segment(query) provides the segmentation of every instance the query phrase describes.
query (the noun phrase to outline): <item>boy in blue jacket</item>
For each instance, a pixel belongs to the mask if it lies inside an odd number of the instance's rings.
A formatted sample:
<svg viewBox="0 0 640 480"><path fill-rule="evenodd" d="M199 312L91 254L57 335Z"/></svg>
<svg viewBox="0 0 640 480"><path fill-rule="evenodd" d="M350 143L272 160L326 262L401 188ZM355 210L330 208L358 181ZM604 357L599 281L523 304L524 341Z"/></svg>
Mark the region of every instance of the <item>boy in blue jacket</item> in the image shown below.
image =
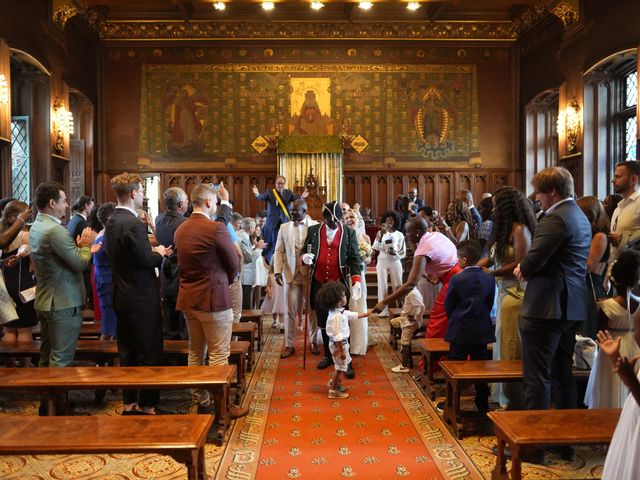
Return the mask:
<svg viewBox="0 0 640 480"><path fill-rule="evenodd" d="M493 276L483 271L477 264L482 254L482 248L477 240L468 240L460 243L457 248L459 264L463 271L451 279L445 302L445 309L449 322L445 338L450 344L450 350L447 358L451 360L488 360L492 357L487 348L487 344L495 342L494 328L490 316L494 301L495 293L495 281ZM488 412L489 386L485 383L475 385L475 403L479 412ZM437 406L442 409L445 402Z"/></svg>

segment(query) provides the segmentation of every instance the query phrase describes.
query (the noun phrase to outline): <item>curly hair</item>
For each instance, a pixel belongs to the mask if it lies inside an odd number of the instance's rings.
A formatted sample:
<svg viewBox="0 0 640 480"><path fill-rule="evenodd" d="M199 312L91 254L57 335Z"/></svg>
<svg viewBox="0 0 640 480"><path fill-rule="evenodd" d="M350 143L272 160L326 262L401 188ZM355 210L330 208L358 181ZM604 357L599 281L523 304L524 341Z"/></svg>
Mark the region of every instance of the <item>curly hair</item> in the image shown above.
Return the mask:
<svg viewBox="0 0 640 480"><path fill-rule="evenodd" d="M344 285L339 282L335 281L333 282L329 282L323 285L317 293L316 298L316 303L322 308L329 310L339 307L342 297L346 292Z"/></svg>
<svg viewBox="0 0 640 480"><path fill-rule="evenodd" d="M475 223L473 216L469 208L465 202L461 199L457 199L449 203L453 205L454 225L457 225L458 223L463 221L467 223L469 230L469 238L473 239L477 238L477 235Z"/></svg>
<svg viewBox="0 0 640 480"><path fill-rule="evenodd" d="M502 263L505 259L506 253L514 223L519 223L528 228L533 237L537 225L537 221L531 203L521 192L510 186L506 186L497 190L494 195L493 228L490 245L495 245L495 249L497 260Z"/></svg>
<svg viewBox="0 0 640 480"><path fill-rule="evenodd" d="M619 294L628 288L633 288L637 286L640 281L640 252L630 249L626 249L621 252L612 267L611 274L612 279L618 293Z"/></svg>
<svg viewBox="0 0 640 480"><path fill-rule="evenodd" d="M594 196L586 196L578 199L576 202L589 221L592 229L592 235L599 233L608 233L610 230L610 223L606 213L602 204L598 198Z"/></svg>
<svg viewBox="0 0 640 480"><path fill-rule="evenodd" d="M385 223L387 218L392 217L394 220L394 229L396 230L400 230L400 217L397 212L393 211L386 211L382 214L381 219L381 223L383 224Z"/></svg>

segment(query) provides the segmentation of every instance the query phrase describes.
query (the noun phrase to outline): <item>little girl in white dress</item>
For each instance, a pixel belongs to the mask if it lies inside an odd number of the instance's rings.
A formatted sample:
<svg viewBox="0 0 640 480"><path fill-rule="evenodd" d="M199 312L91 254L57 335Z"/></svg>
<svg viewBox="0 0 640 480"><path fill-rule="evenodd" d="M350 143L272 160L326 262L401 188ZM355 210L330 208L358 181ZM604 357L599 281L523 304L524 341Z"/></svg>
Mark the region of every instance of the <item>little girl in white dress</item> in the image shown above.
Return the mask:
<svg viewBox="0 0 640 480"><path fill-rule="evenodd" d="M607 332L618 345L619 355L631 358L640 354L640 348L634 339L634 328L640 316L640 305L632 298L630 291L638 285L640 262L636 265L636 252L628 251L623 251L612 268L611 278L617 293L615 297L606 299L598 303L600 314L607 323ZM612 370L610 363L606 356L598 352L591 371L585 395L585 403L590 409L605 408L622 408L629 393L629 389Z"/></svg>

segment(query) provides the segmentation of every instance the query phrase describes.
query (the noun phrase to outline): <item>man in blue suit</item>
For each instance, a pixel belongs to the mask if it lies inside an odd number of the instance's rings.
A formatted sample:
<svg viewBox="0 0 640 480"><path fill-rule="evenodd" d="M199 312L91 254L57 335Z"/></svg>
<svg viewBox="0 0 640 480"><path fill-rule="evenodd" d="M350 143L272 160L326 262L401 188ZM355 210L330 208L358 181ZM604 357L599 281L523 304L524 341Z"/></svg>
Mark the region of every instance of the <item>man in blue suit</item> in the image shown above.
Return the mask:
<svg viewBox="0 0 640 480"><path fill-rule="evenodd" d="M514 271L514 275L519 279L528 281L521 307L519 328L522 342L525 409L549 409L550 403L551 379L554 383L556 408L577 408L577 395L575 381L572 374L572 360L575 344L575 332L588 313L588 296L586 263L589 253L591 241L591 228L588 220L574 200L574 183L570 172L561 167L550 167L539 172L534 176L531 183L544 211L528 252Z"/></svg>
<svg viewBox="0 0 640 480"><path fill-rule="evenodd" d="M274 189L260 193L256 185L253 186L253 193L258 200L267 202L267 216L265 224L262 230L262 236L266 244L263 254L269 264L273 254L279 230L281 224L286 223L290 220L289 206L293 201L301 198L306 199L309 193L306 188L301 196L295 195L291 190L285 189L286 178L280 175L276 177Z"/></svg>

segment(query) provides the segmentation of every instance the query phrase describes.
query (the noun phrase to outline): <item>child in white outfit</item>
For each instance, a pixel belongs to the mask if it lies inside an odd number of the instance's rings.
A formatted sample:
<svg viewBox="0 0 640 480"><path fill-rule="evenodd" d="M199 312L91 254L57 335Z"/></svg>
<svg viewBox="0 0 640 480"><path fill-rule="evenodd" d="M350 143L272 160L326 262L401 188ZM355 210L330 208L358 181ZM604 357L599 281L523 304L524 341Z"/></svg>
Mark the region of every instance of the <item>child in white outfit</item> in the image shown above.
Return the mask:
<svg viewBox="0 0 640 480"><path fill-rule="evenodd" d="M349 396L341 382L342 373L347 371L347 367L351 361L348 339L350 335L349 322L355 319L369 317L371 310L361 313L349 311L343 308L347 303L345 288L340 282L329 282L321 287L317 295L317 303L329 311L326 326L326 332L330 340L329 347L332 355L334 366L334 373L329 383L330 388L328 398L334 399L345 398Z"/></svg>
<svg viewBox="0 0 640 480"><path fill-rule="evenodd" d="M402 356L402 363L392 368L392 372L399 373L406 373L410 372L411 355L411 341L414 335L422 324L422 317L424 309L423 297L416 286L407 294L400 316L391 320L391 325L395 327L400 327L402 331L400 342L402 346L401 352Z"/></svg>

